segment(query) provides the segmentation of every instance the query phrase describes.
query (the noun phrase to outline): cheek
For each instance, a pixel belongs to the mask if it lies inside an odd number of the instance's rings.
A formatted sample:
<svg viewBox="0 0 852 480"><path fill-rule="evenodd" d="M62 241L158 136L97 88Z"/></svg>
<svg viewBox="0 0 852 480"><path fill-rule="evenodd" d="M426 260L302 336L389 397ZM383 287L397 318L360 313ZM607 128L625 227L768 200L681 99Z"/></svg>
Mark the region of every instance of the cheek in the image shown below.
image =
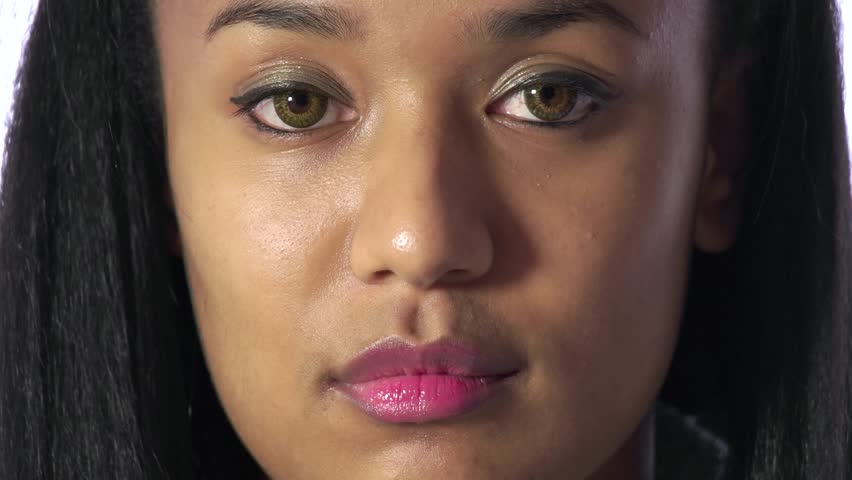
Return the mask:
<svg viewBox="0 0 852 480"><path fill-rule="evenodd" d="M322 368L323 343L310 340L322 336L322 322L318 323L306 299L313 298L319 285L328 285L337 274L340 249L348 232L340 218L350 202L350 189L339 187L330 192L328 179L314 177L310 183L294 173L306 167L291 155L285 160L279 155L245 157L238 140L204 148L203 138L211 138L201 129L176 137L170 145L170 173L183 246L183 254L197 325L208 368L226 412L242 434L254 432L301 432L292 420L304 420L318 411L307 412L301 400L314 398L316 385L303 380ZM346 177L346 171L327 171L327 176L337 181ZM323 161L313 156L314 163Z"/></svg>
<svg viewBox="0 0 852 480"><path fill-rule="evenodd" d="M636 126L602 142L578 143L566 153L535 157L542 170L526 189L504 185L502 191L517 192L509 203L520 207L514 216L522 226L504 238L504 252L523 244L534 244L534 264L525 280L493 296L496 308L518 323L517 337L526 342L524 350L533 353L532 390L540 392L550 404L560 406L541 428L561 444L572 445L579 465L594 464L596 454L604 455L622 442L645 415L665 377L679 329L692 245L693 212L700 173L702 117L686 110L637 105L628 113ZM666 106L677 102L657 100L654 104Z"/></svg>

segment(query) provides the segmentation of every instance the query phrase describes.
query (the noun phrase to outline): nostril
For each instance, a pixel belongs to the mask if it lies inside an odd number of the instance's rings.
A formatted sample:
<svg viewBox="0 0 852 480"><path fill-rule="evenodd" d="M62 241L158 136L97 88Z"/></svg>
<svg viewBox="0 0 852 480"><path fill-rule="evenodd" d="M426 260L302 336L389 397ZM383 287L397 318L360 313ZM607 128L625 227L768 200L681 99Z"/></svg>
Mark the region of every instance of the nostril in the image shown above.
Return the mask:
<svg viewBox="0 0 852 480"><path fill-rule="evenodd" d="M446 281L451 282L455 282L465 280L470 276L470 271L465 269L454 269L449 271L443 276Z"/></svg>
<svg viewBox="0 0 852 480"><path fill-rule="evenodd" d="M371 273L368 280L369 283L380 283L388 277L393 275L393 272L390 270L382 270L378 271Z"/></svg>

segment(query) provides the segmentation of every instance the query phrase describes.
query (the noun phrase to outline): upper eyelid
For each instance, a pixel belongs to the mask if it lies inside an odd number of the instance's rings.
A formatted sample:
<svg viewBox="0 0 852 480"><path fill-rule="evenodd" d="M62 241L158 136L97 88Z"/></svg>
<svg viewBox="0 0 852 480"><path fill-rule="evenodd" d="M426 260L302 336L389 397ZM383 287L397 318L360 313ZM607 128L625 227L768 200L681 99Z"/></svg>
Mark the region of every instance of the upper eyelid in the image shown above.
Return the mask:
<svg viewBox="0 0 852 480"><path fill-rule="evenodd" d="M271 94L289 89L297 89L308 90L325 95L349 106L355 105L355 100L346 84L334 74L328 73L325 67L296 63L281 62L272 65L267 69L261 71L236 89L236 93L232 98L232 102L243 101L261 92L265 91Z"/></svg>
<svg viewBox="0 0 852 480"><path fill-rule="evenodd" d="M295 81L285 82L281 82L271 83L255 87L238 96L233 97L229 100L235 104L244 107L250 105L259 103L263 100L286 91L307 91L322 95L326 95L335 100L339 100L321 88L308 83Z"/></svg>
<svg viewBox="0 0 852 480"><path fill-rule="evenodd" d="M608 83L593 75L573 70L552 70L516 79L503 85L497 91L492 101L499 100L510 94L515 94L539 83L547 83L572 86L584 93L600 101L611 101L622 94Z"/></svg>

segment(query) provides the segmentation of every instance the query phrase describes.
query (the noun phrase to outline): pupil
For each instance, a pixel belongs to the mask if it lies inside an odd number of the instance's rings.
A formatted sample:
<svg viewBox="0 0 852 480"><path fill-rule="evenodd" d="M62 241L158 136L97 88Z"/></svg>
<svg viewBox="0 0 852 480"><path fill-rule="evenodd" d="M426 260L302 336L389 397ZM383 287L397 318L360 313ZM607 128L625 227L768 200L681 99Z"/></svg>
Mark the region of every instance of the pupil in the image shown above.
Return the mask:
<svg viewBox="0 0 852 480"><path fill-rule="evenodd" d="M551 102L556 96L555 88L552 86L547 86L540 89L540 93L543 103L550 104Z"/></svg>
<svg viewBox="0 0 852 480"><path fill-rule="evenodd" d="M308 112L310 105L310 94L306 92L291 92L288 96L287 100L287 105L291 112L297 114L302 114Z"/></svg>

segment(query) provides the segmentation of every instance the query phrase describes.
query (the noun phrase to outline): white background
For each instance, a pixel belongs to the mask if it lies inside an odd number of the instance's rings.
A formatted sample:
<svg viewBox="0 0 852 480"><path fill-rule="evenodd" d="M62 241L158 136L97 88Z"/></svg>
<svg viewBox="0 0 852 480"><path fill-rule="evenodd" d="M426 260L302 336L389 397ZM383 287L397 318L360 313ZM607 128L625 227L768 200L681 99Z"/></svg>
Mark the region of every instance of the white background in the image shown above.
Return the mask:
<svg viewBox="0 0 852 480"><path fill-rule="evenodd" d="M0 139L5 139L15 75L19 59L22 43L26 35L30 19L37 0L0 0ZM844 44L850 46L850 58L845 63L845 78L851 78L852 72L852 0L839 0L843 16L843 23L851 27L843 32ZM852 109L850 105L851 97L846 100L846 117L851 118ZM6 142L0 142L0 159L4 158L3 153Z"/></svg>
<svg viewBox="0 0 852 480"><path fill-rule="evenodd" d="M4 159L5 141L15 75L23 42L29 25L36 0L0 0L0 141L0 159Z"/></svg>

